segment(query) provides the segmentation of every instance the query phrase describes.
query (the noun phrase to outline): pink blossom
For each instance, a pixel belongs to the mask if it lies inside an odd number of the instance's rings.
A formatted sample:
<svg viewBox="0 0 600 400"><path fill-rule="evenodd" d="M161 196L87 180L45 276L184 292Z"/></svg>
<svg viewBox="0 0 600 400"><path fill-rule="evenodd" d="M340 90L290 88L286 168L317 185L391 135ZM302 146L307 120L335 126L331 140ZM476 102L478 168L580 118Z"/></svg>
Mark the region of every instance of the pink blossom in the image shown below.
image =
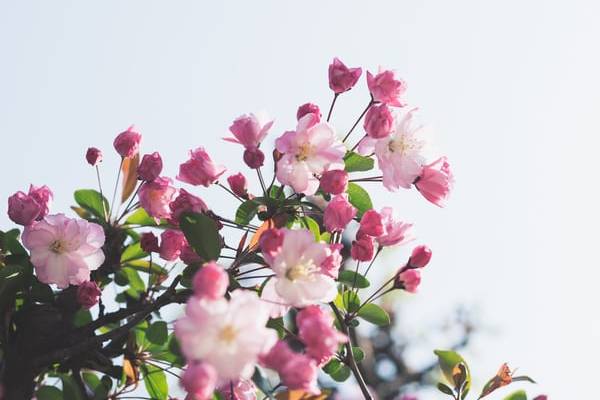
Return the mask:
<svg viewBox="0 0 600 400"><path fill-rule="evenodd" d="M442 157L428 165L424 166L421 174L416 180L415 185L421 194L432 203L443 208L453 186L454 179L448 163L446 157Z"/></svg>
<svg viewBox="0 0 600 400"><path fill-rule="evenodd" d="M86 309L89 309L98 303L100 297L102 292L96 282L92 281L87 281L80 284L77 288L77 301L80 305Z"/></svg>
<svg viewBox="0 0 600 400"><path fill-rule="evenodd" d="M140 242L140 246L143 251L147 253L159 252L159 244L158 239L153 232L145 232L141 235Z"/></svg>
<svg viewBox="0 0 600 400"><path fill-rule="evenodd" d="M329 255L329 247L324 243L315 242L313 234L308 229L301 229L295 230L283 229L284 239L280 250L272 260L267 260L276 276L270 279L269 283L274 285L276 293L289 305L296 307L302 307L313 304L332 301L337 294L335 280L321 272L321 266L323 262Z"/></svg>
<svg viewBox="0 0 600 400"><path fill-rule="evenodd" d="M351 251L351 256L354 260L361 261L370 261L373 257L375 252L373 239L366 235L362 235L364 236L357 237L356 240L352 242Z"/></svg>
<svg viewBox="0 0 600 400"><path fill-rule="evenodd" d="M231 393L231 386L230 382L227 382L218 389L221 394L224 400L256 400L257 398L256 394L257 388L251 380L242 379L233 383L233 393Z"/></svg>
<svg viewBox="0 0 600 400"><path fill-rule="evenodd" d="M87 149L86 154L86 160L91 166L95 166L102 161L103 157L102 153L100 149L93 147L91 147Z"/></svg>
<svg viewBox="0 0 600 400"><path fill-rule="evenodd" d="M289 358L282 369L278 370L282 383L291 390L302 390L314 394L319 394L320 392L317 386L317 380L318 368L314 360L306 355L298 353L293 353L291 358Z"/></svg>
<svg viewBox="0 0 600 400"><path fill-rule="evenodd" d="M342 93L351 89L356 84L362 73L362 68L349 68L341 61L336 57L330 65L328 70L329 80L329 87L337 94Z"/></svg>
<svg viewBox="0 0 600 400"><path fill-rule="evenodd" d="M51 206L53 198L53 194L51 190L45 185L38 187L31 185L30 186L28 194L40 205L40 213L37 217L37 221L48 215L50 206Z"/></svg>
<svg viewBox="0 0 600 400"><path fill-rule="evenodd" d="M429 263L432 256L432 252L430 248L424 245L421 245L414 248L410 258L408 264L411 268L423 268Z"/></svg>
<svg viewBox="0 0 600 400"><path fill-rule="evenodd" d="M381 215L377 211L370 209L365 212L362 217L360 221L360 231L364 234L374 237L378 237L384 233L384 229Z"/></svg>
<svg viewBox="0 0 600 400"><path fill-rule="evenodd" d="M243 159L247 166L253 169L259 168L263 166L265 157L263 152L258 148L249 148L244 151L243 155Z"/></svg>
<svg viewBox="0 0 600 400"><path fill-rule="evenodd" d="M201 360L213 365L221 381L243 379L249 379L252 375L259 355L267 353L277 340L277 335L275 331L265 326L269 318L269 308L254 292L242 290L232 291L230 302L223 298L212 301L194 296L189 299L186 306L185 315L178 320L175 325L175 333L181 347L182 352L188 360Z"/></svg>
<svg viewBox="0 0 600 400"><path fill-rule="evenodd" d="M186 242L183 246L180 253L179 257L182 262L187 265L197 264L202 262L203 260L193 249L186 240Z"/></svg>
<svg viewBox="0 0 600 400"><path fill-rule="evenodd" d="M227 177L227 181L232 192L239 197L243 198L247 198L248 194L247 189L247 182L245 177L242 173L238 173Z"/></svg>
<svg viewBox="0 0 600 400"><path fill-rule="evenodd" d="M180 165L177 180L194 185L202 185L208 187L213 183L224 173L226 169L224 166L215 164L203 147L198 147L197 149L190 151L190 159L182 164Z"/></svg>
<svg viewBox="0 0 600 400"><path fill-rule="evenodd" d="M316 104L310 103L305 103L298 108L297 113L297 120L299 120L303 117L308 114L314 114L316 117L316 122L319 122L322 116L320 109Z"/></svg>
<svg viewBox="0 0 600 400"><path fill-rule="evenodd" d="M103 263L105 258L102 248L105 238L104 232L101 226L84 220L67 218L64 214L47 215L44 219L25 228L22 239L25 246L30 252L30 259L35 268L36 274L39 280L44 283L55 284L60 288L67 288L69 284L78 285L89 280L90 272L97 269Z"/></svg>
<svg viewBox="0 0 600 400"><path fill-rule="evenodd" d="M140 204L146 211L151 216L159 223L161 218L169 218L171 215L170 203L177 194L177 189L172 186L172 179L165 177L158 177L152 181L143 183L138 193Z"/></svg>
<svg viewBox="0 0 600 400"><path fill-rule="evenodd" d="M11 220L16 223L25 226L31 225L37 219L41 212L41 206L34 198L20 191L19 191L8 198L8 215Z"/></svg>
<svg viewBox="0 0 600 400"><path fill-rule="evenodd" d="M334 197L327 206L324 212L323 219L326 229L330 232L343 231L348 224L355 216L357 212L356 208L349 203L347 194L341 194Z"/></svg>
<svg viewBox="0 0 600 400"><path fill-rule="evenodd" d="M264 354L260 355L259 360L260 364L265 367L271 369L278 371L284 368L289 359L294 356L294 352L289 346L287 342L283 340L278 340L275 344L269 351Z"/></svg>
<svg viewBox="0 0 600 400"><path fill-rule="evenodd" d="M345 170L341 169L332 170L326 171L322 174L320 181L320 186L322 190L326 193L337 195L343 193L347 190L348 184L348 174Z"/></svg>
<svg viewBox="0 0 600 400"><path fill-rule="evenodd" d="M338 349L340 344L347 342L348 338L333 327L333 317L328 313L326 313L318 306L313 305L305 308L298 313L296 317L296 321L299 332L299 338L306 346L306 353L312 358L321 366L328 362Z"/></svg>
<svg viewBox="0 0 600 400"><path fill-rule="evenodd" d="M272 228L265 231L261 236L259 240L259 243L263 256L267 262L272 262L274 258L281 249L283 243L284 237L284 231L274 228Z"/></svg>
<svg viewBox="0 0 600 400"><path fill-rule="evenodd" d="M141 134L135 131L134 125L131 125L127 130L119 134L115 139L113 143L114 148L121 157L126 158L132 158L139 153L139 146L141 139Z"/></svg>
<svg viewBox="0 0 600 400"><path fill-rule="evenodd" d="M344 144L337 138L335 132L331 126L323 122L310 126L314 114L307 114L298 121L296 131L288 131L276 140L276 148L283 155L277 163L277 179L283 184L292 186L296 192L312 195L317 191L320 182L314 175L319 175L330 169L344 169L343 158L346 151Z"/></svg>
<svg viewBox="0 0 600 400"><path fill-rule="evenodd" d="M411 293L416 293L418 287L421 281L421 274L419 269L406 269L397 275L395 282L395 287L403 289Z"/></svg>
<svg viewBox="0 0 600 400"><path fill-rule="evenodd" d="M170 214L169 222L174 225L178 226L181 215L186 212L203 213L208 211L208 207L202 199L193 195L184 189L180 189L177 197L169 204Z"/></svg>
<svg viewBox="0 0 600 400"><path fill-rule="evenodd" d="M380 213L384 229L384 233L378 237L376 239L380 246L391 246L399 244L403 244L411 240L410 231L412 224L406 223L398 220L398 218L391 207L383 207Z"/></svg>
<svg viewBox="0 0 600 400"><path fill-rule="evenodd" d="M405 82L395 77L395 72L390 70L383 70L380 68L377 75L373 75L369 72L367 72L367 84L374 101L383 103L388 105L400 107L404 105L399 98L406 90L406 86Z"/></svg>
<svg viewBox="0 0 600 400"><path fill-rule="evenodd" d="M538 395L540 396L536 396L533 400L548 400L548 397L545 395Z"/></svg>
<svg viewBox="0 0 600 400"><path fill-rule="evenodd" d="M413 112L411 111L398 120L391 135L376 142L374 148L383 177L383 184L389 191L394 191L401 187L409 189L417 177L421 174L425 159L422 153L424 148L425 142L419 137L422 130L422 126L415 126L413 122Z"/></svg>
<svg viewBox="0 0 600 400"><path fill-rule="evenodd" d="M243 145L246 149L253 149L258 147L267 134L273 123L274 122L263 115L248 114L238 117L229 128L230 132L234 135L234 138L224 138L224 140Z"/></svg>
<svg viewBox="0 0 600 400"><path fill-rule="evenodd" d="M188 393L191 398L190 400L207 400L212 399L212 395L215 389L218 377L215 368L209 364L204 362L192 362L186 367L181 380L181 384Z"/></svg>
<svg viewBox="0 0 600 400"><path fill-rule="evenodd" d="M208 262L199 269L194 276L193 281L194 295L211 300L216 300L223 297L225 294L229 285L229 278L227 273L223 267L214 262Z"/></svg>
<svg viewBox="0 0 600 400"><path fill-rule="evenodd" d="M144 155L140 164L137 169L138 179L146 181L152 181L158 177L162 171L163 165L162 158L158 152L153 152L153 153Z"/></svg>
<svg viewBox="0 0 600 400"><path fill-rule="evenodd" d="M339 273L339 269L343 260L341 253L342 248L343 250L343 245L339 243L335 243L328 246L328 254L324 261L321 264L321 273L322 273L333 278L333 279L337 279Z"/></svg>
<svg viewBox="0 0 600 400"><path fill-rule="evenodd" d="M394 118L390 110L386 104L379 104L371 107L368 111L365 117L364 128L368 136L375 139L380 139L389 136L392 130L394 122Z"/></svg>
<svg viewBox="0 0 600 400"><path fill-rule="evenodd" d="M184 235L181 231L177 230L170 229L164 231L161 235L161 241L160 245L159 252L161 258L167 261L174 261L179 257L184 246L187 242Z"/></svg>

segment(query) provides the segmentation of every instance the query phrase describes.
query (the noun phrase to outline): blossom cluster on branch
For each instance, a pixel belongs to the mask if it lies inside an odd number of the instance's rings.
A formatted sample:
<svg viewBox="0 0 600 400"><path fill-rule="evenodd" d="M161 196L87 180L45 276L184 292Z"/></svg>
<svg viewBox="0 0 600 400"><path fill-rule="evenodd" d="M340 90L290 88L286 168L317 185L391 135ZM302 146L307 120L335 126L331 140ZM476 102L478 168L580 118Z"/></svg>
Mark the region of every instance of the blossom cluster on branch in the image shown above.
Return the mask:
<svg viewBox="0 0 600 400"><path fill-rule="evenodd" d="M319 370L340 383L353 376L365 399L375 398L359 367L364 354L350 334L362 321L384 327L391 319L376 301L391 291L417 292L423 270L429 263L433 252L423 244L414 246L409 258L385 267L390 279L370 290L369 273L381 251L413 242L412 225L404 220L390 207L375 208L364 186L381 183L386 190L413 189L437 207L446 204L454 180L446 157L427 160L422 126L415 123L416 108L410 109L403 97L407 85L389 69L367 74L367 104L347 133L339 134L331 120L338 97L354 88L362 75L362 68L349 68L336 58L329 67L329 85L334 98L324 119L320 107L309 102L297 108L297 125L276 137L274 151L266 151L263 141L276 130L274 121L261 114L245 114L232 121L226 141L241 146L240 154L249 172L230 174L203 146L191 150L175 178L162 176L163 160L157 151L140 156L141 135L133 125L116 137L113 146L121 161L111 203L105 198L100 173L103 151L90 147L84 157L97 173L98 188L75 191L75 219L51 209L52 193L48 187L31 187L27 193L17 192L8 199L8 217L24 227L20 243L18 229L2 233L1 305L6 314L2 340L4 354L1 391L7 399L28 398L49 399L57 393L77 393L78 399L124 398L142 382L152 399L170 399L165 373L178 376L189 400L222 399L256 399L259 394L272 398L326 398L329 392L318 384ZM449 368L455 387L440 387L457 399L465 397L470 377L463 361L450 352L438 354L443 371ZM199 197L198 187L222 189L240 203L234 215L221 216ZM171 326L159 313L164 305L185 303L184 312ZM106 299L109 285L116 289L117 308ZM250 193L248 177L256 177L261 192ZM62 382L59 388L46 383L53 376ZM353 136L361 122L364 133ZM505 381L487 387L490 392ZM117 202L119 181L123 189ZM175 183L187 183L188 190Z"/></svg>

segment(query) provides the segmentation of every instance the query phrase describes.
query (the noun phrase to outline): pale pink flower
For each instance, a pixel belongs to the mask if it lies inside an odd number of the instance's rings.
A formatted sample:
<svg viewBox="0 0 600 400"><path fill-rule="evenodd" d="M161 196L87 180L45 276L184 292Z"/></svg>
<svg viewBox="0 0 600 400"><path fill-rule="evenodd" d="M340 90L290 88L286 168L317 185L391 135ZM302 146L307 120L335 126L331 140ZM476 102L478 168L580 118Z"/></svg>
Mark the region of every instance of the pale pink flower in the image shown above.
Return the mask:
<svg viewBox="0 0 600 400"><path fill-rule="evenodd" d="M241 116L236 119L229 128L230 132L235 136L232 138L223 138L227 141L240 144L249 149L257 148L266 136L273 123L273 120L269 120L265 115L258 114L256 115L251 113L251 114Z"/></svg>
<svg viewBox="0 0 600 400"><path fill-rule="evenodd" d="M224 166L215 164L203 147L198 147L197 149L190 151L190 159L180 165L177 179L183 182L193 185L202 185L208 187L218 179L226 170Z"/></svg>
<svg viewBox="0 0 600 400"><path fill-rule="evenodd" d="M22 239L25 246L30 252L30 259L35 268L36 274L39 280L44 283L55 284L62 289L72 285L78 285L89 280L91 271L95 270L104 262L105 256L101 248L104 243L105 237L104 232L101 226L84 220L67 218L64 214L47 215L44 219L25 228Z"/></svg>
<svg viewBox="0 0 600 400"><path fill-rule="evenodd" d="M397 275L395 282L395 287L398 288L403 289L411 293L416 293L417 289L420 284L421 280L421 274L419 269L406 269Z"/></svg>
<svg viewBox="0 0 600 400"><path fill-rule="evenodd" d="M267 230L260 236L259 243L263 256L268 263L270 263L281 249L283 243L285 232L276 228L272 228Z"/></svg>
<svg viewBox="0 0 600 400"><path fill-rule="evenodd" d="M37 220L40 220L47 215L48 215L50 206L51 206L53 198L53 194L51 190L45 185L38 187L30 184L28 195L32 197L41 207L40 213L37 217Z"/></svg>
<svg viewBox="0 0 600 400"><path fill-rule="evenodd" d="M131 125L127 130L119 134L115 139L113 145L118 154L125 158L132 158L139 153L139 145L142 137L140 133L136 131L134 125Z"/></svg>
<svg viewBox="0 0 600 400"><path fill-rule="evenodd" d="M161 258L167 261L173 261L177 259L180 255L183 248L187 243L184 234L180 230L169 229L162 232L161 237L161 242L159 248L159 254Z"/></svg>
<svg viewBox="0 0 600 400"><path fill-rule="evenodd" d="M169 222L178 227L181 215L186 212L203 213L208 211L208 207L204 201L201 198L194 195L182 188L179 192L178 196L169 204L170 213Z"/></svg>
<svg viewBox="0 0 600 400"><path fill-rule="evenodd" d="M273 370L278 371L284 368L289 359L294 356L294 351L290 347L286 341L282 340L278 340L271 348L268 352L260 355L259 359L260 365Z"/></svg>
<svg viewBox="0 0 600 400"><path fill-rule="evenodd" d="M377 157L379 166L382 171L383 179L383 184L389 191L394 191L401 187L409 189L417 177L421 174L425 160L423 153L425 142L419 137L422 130L422 126L415 126L413 119L413 113L412 111L405 114L397 120L393 131L391 135L385 138L378 140L375 144L375 153Z"/></svg>
<svg viewBox="0 0 600 400"><path fill-rule="evenodd" d="M336 57L329 66L328 70L329 80L329 87L337 94L339 94L349 90L356 84L362 73L362 68L349 68L340 60Z"/></svg>
<svg viewBox="0 0 600 400"><path fill-rule="evenodd" d="M209 364L204 362L190 362L186 368L181 379L181 384L188 393L190 400L207 400L212 399L212 396L215 389L218 377L215 368Z"/></svg>
<svg viewBox="0 0 600 400"><path fill-rule="evenodd" d="M217 300L223 297L227 291L229 284L229 278L225 268L212 261L203 265L195 274L192 282L194 291L194 295L200 298L206 298L210 300Z"/></svg>
<svg viewBox="0 0 600 400"><path fill-rule="evenodd" d="M251 380L241 379L233 383L233 393L231 393L231 386L230 382L227 382L217 389L221 392L223 400L257 400L257 396L256 394L257 388Z"/></svg>
<svg viewBox="0 0 600 400"><path fill-rule="evenodd" d="M268 279L261 293L261 299L268 305L269 309L270 318L279 318L284 316L288 313L291 308L287 301L278 294L275 286L276 280L272 279Z"/></svg>
<svg viewBox="0 0 600 400"><path fill-rule="evenodd" d="M93 147L91 147L87 149L86 154L86 160L91 166L95 166L102 161L103 156L101 150L98 150L100 149Z"/></svg>
<svg viewBox="0 0 600 400"><path fill-rule="evenodd" d="M376 238L377 241L380 246L392 246L398 244L403 244L413 239L410 234L411 224L400 221L391 207L384 207L380 212L384 229L384 233Z"/></svg>
<svg viewBox="0 0 600 400"><path fill-rule="evenodd" d="M260 357L260 363L267 368L277 371L283 384L291 390L305 390L315 394L319 392L316 383L318 369L315 361L307 356L293 351L285 341L279 340L271 349L268 353L264 354Z"/></svg>
<svg viewBox="0 0 600 400"><path fill-rule="evenodd" d="M317 104L309 103L305 103L298 108L296 116L297 116L297 120L299 120L303 117L308 114L314 114L316 117L316 122L320 121L322 115L320 109Z"/></svg>
<svg viewBox="0 0 600 400"><path fill-rule="evenodd" d="M394 122L394 118L388 106L384 104L379 104L371 107L368 111L365 117L364 128L368 136L375 139L380 139L389 136L392 130Z"/></svg>
<svg viewBox="0 0 600 400"><path fill-rule="evenodd" d="M321 366L328 362L338 349L340 344L347 342L348 338L333 327L334 320L331 314L325 312L318 306L313 305L303 309L296 315L296 321L299 332L298 337L306 346L306 353L312 358Z"/></svg>
<svg viewBox="0 0 600 400"><path fill-rule="evenodd" d="M162 158L158 152L152 152L154 153L144 155L140 164L137 169L138 179L146 181L152 181L158 177L162 171L163 165Z"/></svg>
<svg viewBox="0 0 600 400"><path fill-rule="evenodd" d="M158 177L152 181L143 183L138 193L138 197L142 208L159 223L161 218L170 218L171 214L170 204L176 195L178 190L172 186L172 180L167 177Z"/></svg>
<svg viewBox="0 0 600 400"><path fill-rule="evenodd" d="M416 180L415 185L421 194L432 203L440 207L444 206L447 199L453 186L454 180L449 164L447 161L446 157L442 157L428 165L424 166L421 174Z"/></svg>
<svg viewBox="0 0 600 400"><path fill-rule="evenodd" d="M348 184L348 174L345 170L341 169L332 170L326 171L322 174L320 181L320 185L321 189L326 193L333 194L337 195L343 193L347 190Z"/></svg>
<svg viewBox="0 0 600 400"><path fill-rule="evenodd" d="M395 77L395 72L391 70L383 70L379 67L379 72L375 75L373 75L369 72L367 72L367 84L374 101L383 103L388 105L400 107L404 105L400 99L400 97L406 90L406 86L405 82Z"/></svg>
<svg viewBox="0 0 600 400"><path fill-rule="evenodd" d="M302 307L313 304L332 301L337 294L336 283L331 277L322 273L321 264L329 255L329 247L324 243L315 242L313 234L307 229L294 230L284 229L284 239L280 250L271 261L267 260L276 275L268 282L273 284L278 295L289 305L296 307Z"/></svg>
<svg viewBox="0 0 600 400"><path fill-rule="evenodd" d="M77 301L84 309L89 309L98 303L100 297L102 292L96 282L92 281L87 281L80 284L77 288Z"/></svg>
<svg viewBox="0 0 600 400"><path fill-rule="evenodd" d="M223 299L212 301L191 296L186 306L185 315L178 320L175 325L175 333L180 344L182 352L188 360L205 361L214 367L221 381L243 379L249 379L252 375L257 361L260 354L267 353L277 340L277 335L275 331L265 326L269 318L269 308L254 292L243 290L232 291L230 301Z"/></svg>
<svg viewBox="0 0 600 400"><path fill-rule="evenodd" d="M347 194L341 194L335 196L329 203L326 208L323 215L323 221L326 229L330 232L343 231L351 220L356 216L357 210L348 200Z"/></svg>
<svg viewBox="0 0 600 400"><path fill-rule="evenodd" d="M310 126L315 114L308 114L299 120L296 131L288 131L276 140L276 148L283 155L277 164L277 179L283 184L292 186L296 192L312 195L316 192L319 186L319 181L314 175L319 175L330 169L344 169L343 158L346 151L344 144L337 138L335 132L331 126L323 122Z"/></svg>
<svg viewBox="0 0 600 400"><path fill-rule="evenodd" d="M413 249L411 256L407 265L411 268L423 268L429 263L432 256L432 252L430 248L424 245L419 245Z"/></svg>

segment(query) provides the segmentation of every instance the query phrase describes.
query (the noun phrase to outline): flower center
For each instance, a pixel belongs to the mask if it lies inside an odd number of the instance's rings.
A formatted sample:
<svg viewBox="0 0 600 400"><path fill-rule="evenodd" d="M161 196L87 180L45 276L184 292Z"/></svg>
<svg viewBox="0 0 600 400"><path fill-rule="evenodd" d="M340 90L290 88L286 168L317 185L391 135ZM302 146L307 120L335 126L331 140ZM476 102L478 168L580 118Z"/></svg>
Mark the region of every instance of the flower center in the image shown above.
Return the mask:
<svg viewBox="0 0 600 400"><path fill-rule="evenodd" d="M60 240L55 240L55 241L51 243L49 247L50 251L51 251L57 254L60 254L66 251L66 246L64 242Z"/></svg>
<svg viewBox="0 0 600 400"><path fill-rule="evenodd" d="M317 270L312 260L307 261L309 262L299 263L287 269L286 274L286 278L292 281L309 276Z"/></svg>
<svg viewBox="0 0 600 400"><path fill-rule="evenodd" d="M398 152L402 155L412 150L417 148L417 143L404 135L402 135L394 139L389 141L388 147L389 151L394 152Z"/></svg>
<svg viewBox="0 0 600 400"><path fill-rule="evenodd" d="M307 143L307 144L300 145L298 153L296 155L296 159L299 161L305 161L312 154L313 150L311 145Z"/></svg>
<svg viewBox="0 0 600 400"><path fill-rule="evenodd" d="M219 339L224 342L228 344L230 344L235 340L237 336L237 332L235 328L231 325L227 325L223 327L219 333Z"/></svg>

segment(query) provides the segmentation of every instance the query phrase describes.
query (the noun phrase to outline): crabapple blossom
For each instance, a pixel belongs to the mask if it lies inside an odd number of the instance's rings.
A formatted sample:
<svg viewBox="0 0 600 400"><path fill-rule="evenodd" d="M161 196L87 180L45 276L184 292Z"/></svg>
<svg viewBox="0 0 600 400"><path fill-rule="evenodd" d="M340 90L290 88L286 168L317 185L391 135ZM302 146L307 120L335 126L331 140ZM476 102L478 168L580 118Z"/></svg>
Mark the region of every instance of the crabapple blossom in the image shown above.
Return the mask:
<svg viewBox="0 0 600 400"><path fill-rule="evenodd" d="M202 185L206 187L210 186L213 183L224 173L226 169L224 166L215 164L203 147L199 147L190 151L190 159L179 166L179 173L176 178L181 181L195 186Z"/></svg>
<svg viewBox="0 0 600 400"><path fill-rule="evenodd" d="M104 262L105 256L102 250L105 238L104 232L101 226L84 220L69 218L62 214L56 214L47 216L42 220L24 228L22 239L25 246L30 252L30 259L35 268L36 275L42 283L55 284L61 289L73 285L78 285L89 280L91 271L96 270Z"/></svg>
<svg viewBox="0 0 600 400"><path fill-rule="evenodd" d="M179 257L182 262L187 265L197 264L202 262L203 260L193 249L186 240L186 241L182 247Z"/></svg>
<svg viewBox="0 0 600 400"><path fill-rule="evenodd" d="M38 216L37 215L37 220L40 220L48 214L53 198L53 194L51 190L45 185L38 187L30 184L28 195L34 199L40 206L40 212Z"/></svg>
<svg viewBox="0 0 600 400"><path fill-rule="evenodd" d="M87 281L80 284L77 288L77 301L80 305L86 309L90 308L97 304L102 293L99 287L96 282L92 281Z"/></svg>
<svg viewBox="0 0 600 400"><path fill-rule="evenodd" d="M161 258L167 261L174 261L179 257L184 246L187 242L184 235L180 230L169 229L164 231L161 235L161 241L159 249L159 253Z"/></svg>
<svg viewBox="0 0 600 400"><path fill-rule="evenodd" d="M319 392L316 386L317 370L317 366L315 361L306 355L294 352L285 341L279 340L271 349L269 352L260 357L260 363L267 368L277 371L281 379L282 383L292 390L304 390L313 393Z"/></svg>
<svg viewBox="0 0 600 400"><path fill-rule="evenodd" d="M181 379L181 383L184 389L188 392L188 396L190 400L207 400L212 399L212 395L215 389L218 377L215 368L210 364L203 362L191 362L185 369Z"/></svg>
<svg viewBox="0 0 600 400"><path fill-rule="evenodd" d="M222 395L224 400L257 400L256 392L257 388L251 380L241 379L233 383L227 382L219 387L218 390ZM231 390L233 386L233 394Z"/></svg>
<svg viewBox="0 0 600 400"><path fill-rule="evenodd" d="M236 290L231 293L230 300L221 299L212 301L193 296L188 300L185 311L185 315L175 323L175 333L179 341L182 352L188 360L207 362L215 368L220 381L243 379L248 379L252 376L259 355L267 353L277 340L277 335L275 331L265 327L269 317L269 307L257 297L256 293L244 290Z"/></svg>
<svg viewBox="0 0 600 400"><path fill-rule="evenodd" d="M402 107L403 105L402 100L401 102L400 97L406 90L406 86L405 82L395 77L395 72L390 70L383 70L381 67L376 75L371 74L371 72L367 71L367 84L372 97L375 102L379 102L393 106Z"/></svg>
<svg viewBox="0 0 600 400"><path fill-rule="evenodd" d="M159 244L158 239L153 232L144 232L140 238L140 246L143 251L147 253L159 252Z"/></svg>
<svg viewBox="0 0 600 400"><path fill-rule="evenodd" d="M238 197L245 198L248 196L247 187L247 182L245 177L242 173L238 173L227 177L227 181L232 192L238 196Z"/></svg>
<svg viewBox="0 0 600 400"><path fill-rule="evenodd" d="M167 177L158 177L152 181L144 182L139 189L138 196L141 207L145 209L148 214L158 222L163 218L169 218L171 215L170 203L173 200L177 193L177 189L172 186L172 180Z"/></svg>
<svg viewBox="0 0 600 400"><path fill-rule="evenodd" d="M413 249L412 253L409 260L408 265L411 268L423 268L429 263L432 256L432 252L430 248L424 245L419 245Z"/></svg>
<svg viewBox="0 0 600 400"><path fill-rule="evenodd" d="M86 160L91 166L95 166L102 161L103 156L101 150L98 150L100 149L93 147L91 147L87 149L86 154Z"/></svg>
<svg viewBox="0 0 600 400"><path fill-rule="evenodd" d="M365 116L364 128L368 136L374 139L380 139L389 136L393 128L394 120L392 113L386 104L380 104L370 107Z"/></svg>
<svg viewBox="0 0 600 400"><path fill-rule="evenodd" d="M40 204L31 196L20 191L19 191L8 198L8 217L14 222L20 225L27 226L36 221L42 210Z"/></svg>
<svg viewBox="0 0 600 400"><path fill-rule="evenodd" d="M267 262L271 262L280 250L283 243L284 237L284 231L276 228L272 228L267 230L262 234L260 238L259 243L263 256Z"/></svg>
<svg viewBox="0 0 600 400"><path fill-rule="evenodd" d="M316 104L310 103L305 103L298 108L296 116L298 121L299 120L303 117L308 114L313 114L317 117L315 122L319 122L322 116L320 109Z"/></svg>
<svg viewBox="0 0 600 400"><path fill-rule="evenodd" d="M337 195L343 193L347 190L348 184L348 174L345 170L341 169L332 170L326 171L322 174L320 181L320 188L326 193Z"/></svg>
<svg viewBox="0 0 600 400"><path fill-rule="evenodd" d="M194 291L194 295L200 298L206 298L210 300L216 300L223 297L226 293L229 282L228 274L223 267L214 262L205 263L194 275L192 283Z"/></svg>
<svg viewBox="0 0 600 400"><path fill-rule="evenodd" d="M243 159L247 166L253 169L259 168L263 166L265 157L264 153L258 148L249 148L244 151L243 155Z"/></svg>
<svg viewBox="0 0 600 400"><path fill-rule="evenodd" d="M421 280L421 273L419 269L405 269L397 275L395 281L394 286L397 288L403 289L411 293L416 293L417 289L420 284Z"/></svg>
<svg viewBox="0 0 600 400"><path fill-rule="evenodd" d="M258 148L260 144L267 134L273 123L273 120L269 120L267 116L259 114L257 115L251 113L251 114L241 116L236 119L229 128L234 137L232 138L224 138L224 140L242 145L247 149L253 149Z"/></svg>
<svg viewBox="0 0 600 400"><path fill-rule="evenodd" d="M352 242L351 251L351 256L354 260L361 261L369 261L373 258L375 251L373 239L367 235L360 235L362 236L357 236L356 240Z"/></svg>
<svg viewBox="0 0 600 400"><path fill-rule="evenodd" d="M348 224L355 216L357 212L356 208L349 203L347 194L341 194L334 197L329 203L325 209L323 219L326 229L330 232L343 231Z"/></svg>
<svg viewBox="0 0 600 400"><path fill-rule="evenodd" d="M319 181L313 174L321 174L328 169L344 169L343 158L346 151L344 144L337 138L335 132L331 126L323 122L313 124L314 114L307 114L299 120L295 131L288 131L276 140L276 148L283 155L277 163L277 179L283 184L290 185L297 192L307 195L315 194L319 186Z"/></svg>
<svg viewBox="0 0 600 400"><path fill-rule="evenodd" d="M169 222L174 225L178 226L181 215L186 212L204 213L204 212L208 211L208 207L202 199L181 188L177 196L169 205L170 213Z"/></svg>
<svg viewBox="0 0 600 400"><path fill-rule="evenodd" d="M365 212L362 217L360 221L360 232L366 235L374 237L378 237L384 233L384 229L382 220L382 216L374 209L370 209Z"/></svg>
<svg viewBox="0 0 600 400"><path fill-rule="evenodd" d="M339 94L349 90L356 84L362 73L362 68L348 68L342 61L335 57L330 65L328 69L329 83L330 88L334 93Z"/></svg>
<svg viewBox="0 0 600 400"><path fill-rule="evenodd" d="M424 197L433 204L443 207L451 191L454 181L453 176L448 163L446 157L442 157L432 163L423 167L421 175L415 180L415 186Z"/></svg>
<svg viewBox="0 0 600 400"><path fill-rule="evenodd" d="M377 237L376 240L380 246L391 246L399 244L403 244L411 240L410 231L412 224L406 223L398 220L398 218L394 211L391 207L385 207L381 209L380 213L384 230L383 234Z"/></svg>
<svg viewBox="0 0 600 400"><path fill-rule="evenodd" d="M306 353L312 358L321 366L328 362L336 352L340 344L348 341L348 338L337 330L333 325L333 317L329 314L324 312L319 306L313 305L303 309L296 315L296 322L299 332L298 338L306 345Z"/></svg>
<svg viewBox="0 0 600 400"><path fill-rule="evenodd" d="M327 249L328 255L321 264L321 271L322 273L331 277L337 279L339 272L340 267L343 260L341 253L340 253L343 247L342 243L334 243L329 245Z"/></svg>
<svg viewBox="0 0 600 400"><path fill-rule="evenodd" d="M158 177L162 171L163 165L162 158L158 152L152 152L154 153L144 155L140 164L137 169L138 179L146 181L152 181Z"/></svg>
<svg viewBox="0 0 600 400"><path fill-rule="evenodd" d="M115 139L113 143L114 148L121 157L126 158L132 158L139 153L139 145L142 137L140 133L134 130L136 126L132 125L125 131L120 133Z"/></svg>

